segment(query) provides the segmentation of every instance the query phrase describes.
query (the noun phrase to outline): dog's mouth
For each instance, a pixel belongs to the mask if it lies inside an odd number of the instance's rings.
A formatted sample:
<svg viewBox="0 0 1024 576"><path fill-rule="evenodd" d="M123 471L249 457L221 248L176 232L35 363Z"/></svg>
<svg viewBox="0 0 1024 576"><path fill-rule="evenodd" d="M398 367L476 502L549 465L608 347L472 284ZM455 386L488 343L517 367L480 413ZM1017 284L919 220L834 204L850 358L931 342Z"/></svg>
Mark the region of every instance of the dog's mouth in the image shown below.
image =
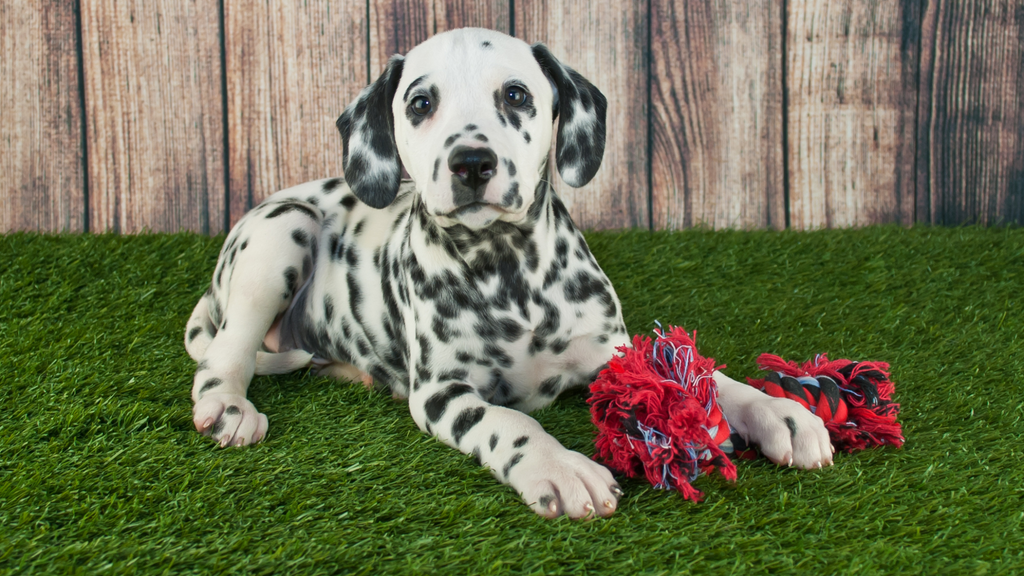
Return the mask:
<svg viewBox="0 0 1024 576"><path fill-rule="evenodd" d="M490 208L500 213L506 214L511 212L499 205L483 202L475 202L458 207L443 216L455 219L477 213L486 208Z"/></svg>

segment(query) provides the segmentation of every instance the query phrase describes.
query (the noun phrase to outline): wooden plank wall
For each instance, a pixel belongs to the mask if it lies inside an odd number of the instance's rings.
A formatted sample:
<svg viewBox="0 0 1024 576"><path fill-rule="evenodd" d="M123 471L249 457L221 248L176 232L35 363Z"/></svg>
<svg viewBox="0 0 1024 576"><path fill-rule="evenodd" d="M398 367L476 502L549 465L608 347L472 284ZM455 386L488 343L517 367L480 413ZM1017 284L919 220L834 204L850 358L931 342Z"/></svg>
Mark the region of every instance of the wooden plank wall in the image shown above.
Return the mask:
<svg viewBox="0 0 1024 576"><path fill-rule="evenodd" d="M84 148L84 134L81 85L81 71L78 58L79 35L78 14L74 6L63 0L48 0L16 3L0 0L0 231L16 230L83 231L87 229Z"/></svg>
<svg viewBox="0 0 1024 576"><path fill-rule="evenodd" d="M463 26L492 27L531 42L541 41L602 89L611 101L606 159L594 182L578 190L555 181L578 223L585 228L822 228L888 223L946 225L1024 223L1024 15L1024 0L648 0L624 3L570 3L551 0L141 0L0 0L0 231L224 231L249 208L277 189L341 172L340 145L334 122L349 100L382 70L388 57L442 31Z"/></svg>

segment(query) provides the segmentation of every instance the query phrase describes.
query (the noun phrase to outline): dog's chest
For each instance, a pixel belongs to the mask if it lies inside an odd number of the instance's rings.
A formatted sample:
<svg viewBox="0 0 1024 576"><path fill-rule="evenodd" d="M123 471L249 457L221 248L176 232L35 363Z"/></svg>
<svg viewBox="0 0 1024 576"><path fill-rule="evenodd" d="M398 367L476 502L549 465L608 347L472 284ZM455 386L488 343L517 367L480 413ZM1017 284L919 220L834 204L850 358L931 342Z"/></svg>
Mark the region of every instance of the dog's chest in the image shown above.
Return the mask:
<svg viewBox="0 0 1024 576"><path fill-rule="evenodd" d="M458 247L461 258L455 263L443 241L431 240L429 231L423 231L422 239L414 231L411 245L420 249L406 261L417 347L415 379L456 380L470 382L489 403L529 410L547 403L564 388L592 379L594 370L611 356L608 335L620 325L617 302L603 273L585 257L574 260L567 255L572 242L586 245L569 234L554 241L510 234L482 238L470 249ZM575 297L580 277L587 286L599 286L605 297Z"/></svg>
<svg viewBox="0 0 1024 576"><path fill-rule="evenodd" d="M442 237L417 225L415 218L399 210L391 220L380 219L363 226L391 235L383 242L350 234L326 233L313 284L305 305L301 345L320 357L352 363L403 396L419 382L447 379L470 383L491 403L529 410L546 404L563 389L592 377L593 368L610 357L607 330L622 323L614 306L610 312L596 299L567 299L566 282L582 274L596 285L605 278L599 269L591 269L566 254L573 238L543 242L516 234L492 235L469 247L456 245L458 238Z"/></svg>

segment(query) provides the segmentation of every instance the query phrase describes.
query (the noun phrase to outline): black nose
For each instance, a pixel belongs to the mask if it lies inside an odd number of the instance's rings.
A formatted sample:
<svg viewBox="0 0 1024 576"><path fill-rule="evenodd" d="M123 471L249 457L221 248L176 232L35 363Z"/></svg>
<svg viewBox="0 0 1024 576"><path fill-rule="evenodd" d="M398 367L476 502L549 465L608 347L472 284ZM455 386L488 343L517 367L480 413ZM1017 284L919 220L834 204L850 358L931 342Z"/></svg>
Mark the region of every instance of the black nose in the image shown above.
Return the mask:
<svg viewBox="0 0 1024 576"><path fill-rule="evenodd" d="M494 152L488 148L477 148L465 146L458 146L452 150L448 160L448 166L452 173L455 180L468 188L477 195L482 194L484 185L494 176L497 165L497 158ZM475 197L471 202L479 199Z"/></svg>

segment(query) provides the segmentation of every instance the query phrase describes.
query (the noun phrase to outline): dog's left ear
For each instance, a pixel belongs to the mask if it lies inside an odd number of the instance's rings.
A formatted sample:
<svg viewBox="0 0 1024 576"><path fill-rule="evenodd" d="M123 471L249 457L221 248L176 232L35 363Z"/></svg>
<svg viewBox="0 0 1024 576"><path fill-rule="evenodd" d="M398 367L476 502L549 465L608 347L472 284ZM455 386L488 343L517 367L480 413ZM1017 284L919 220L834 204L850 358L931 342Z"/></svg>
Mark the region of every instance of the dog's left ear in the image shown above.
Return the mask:
<svg viewBox="0 0 1024 576"><path fill-rule="evenodd" d="M555 87L555 114L559 119L556 144L556 163L563 181L573 187L580 187L588 183L595 175L601 163L605 147L607 100L597 88L576 71L560 63L542 43L532 45L533 56Z"/></svg>
<svg viewBox="0 0 1024 576"><path fill-rule="evenodd" d="M343 164L345 179L355 195L365 203L375 208L382 208L391 204L397 196L402 174L402 167L394 135L394 118L392 110L392 102L402 73L404 58L396 54L389 61L385 70L377 80L361 92L355 101L347 107L336 122L343 141Z"/></svg>

